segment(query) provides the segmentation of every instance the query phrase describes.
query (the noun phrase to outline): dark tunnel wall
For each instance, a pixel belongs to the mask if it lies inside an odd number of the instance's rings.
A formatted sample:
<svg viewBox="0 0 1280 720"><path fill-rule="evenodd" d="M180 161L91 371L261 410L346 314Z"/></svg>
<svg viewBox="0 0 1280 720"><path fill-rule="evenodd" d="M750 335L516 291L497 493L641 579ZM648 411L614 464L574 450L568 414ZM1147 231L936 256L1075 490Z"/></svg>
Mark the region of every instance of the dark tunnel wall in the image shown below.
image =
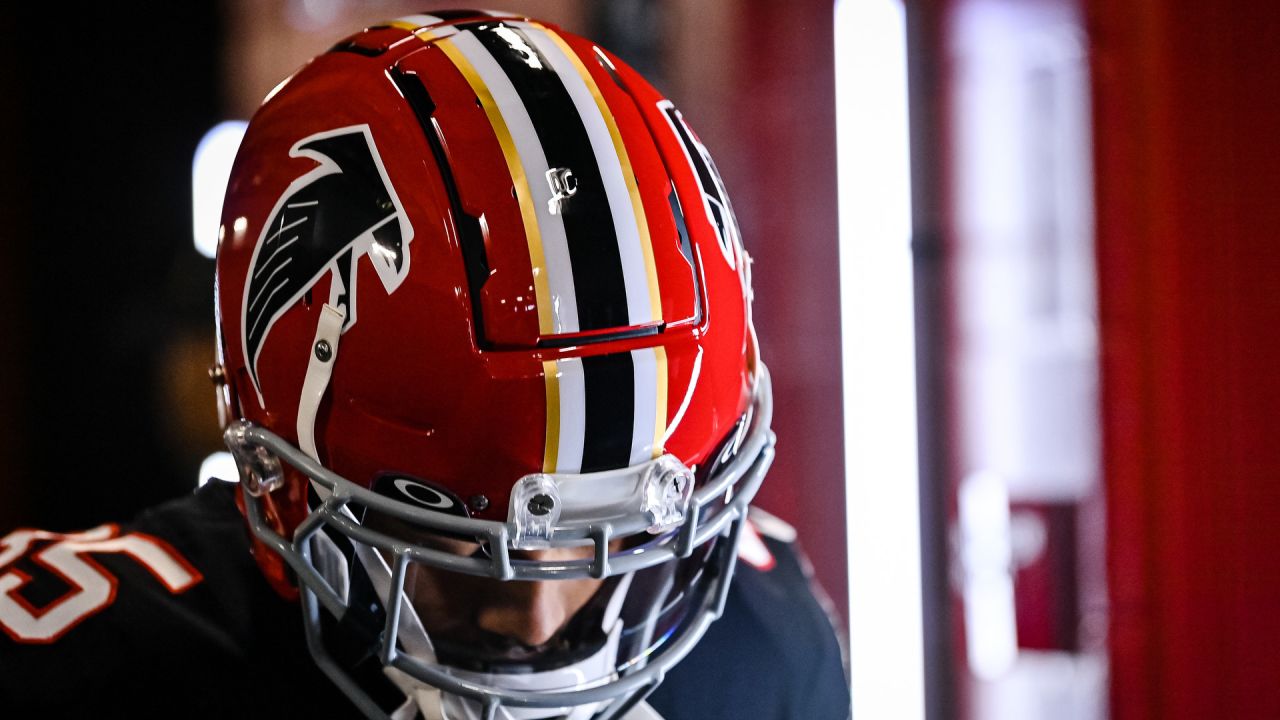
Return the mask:
<svg viewBox="0 0 1280 720"><path fill-rule="evenodd" d="M190 241L190 158L201 135L218 117L217 66L220 20L215 2L96 4L75 8L73 22L51 22L49 8L30 3L6 4L5 135L6 186L0 256L4 305L0 424L6 439L0 446L6 486L26 488L0 511L0 521L66 529L127 518L139 508L189 489L189 471L174 440L166 436L165 367L173 339L192 333L212 337L209 278L213 263L197 256Z"/></svg>

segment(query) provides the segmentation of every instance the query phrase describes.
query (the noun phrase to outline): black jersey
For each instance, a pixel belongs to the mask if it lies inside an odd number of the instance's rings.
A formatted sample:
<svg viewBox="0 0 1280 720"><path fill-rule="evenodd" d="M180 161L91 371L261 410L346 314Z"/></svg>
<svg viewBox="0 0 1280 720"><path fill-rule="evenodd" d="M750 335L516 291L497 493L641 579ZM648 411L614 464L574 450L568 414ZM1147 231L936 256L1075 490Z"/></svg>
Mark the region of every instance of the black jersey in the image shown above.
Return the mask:
<svg viewBox="0 0 1280 720"><path fill-rule="evenodd" d="M355 718L359 713L315 665L307 651L298 604L281 599L267 584L250 555L247 534L229 483L213 482L192 495L144 512L129 526L109 525L70 535L18 529L0 540L0 718L156 717L242 719L276 717ZM842 720L849 714L846 682L832 626L810 590L801 562L787 543L766 536L763 562L740 563L724 614L689 656L672 669L648 702L667 720L751 719L756 720Z"/></svg>

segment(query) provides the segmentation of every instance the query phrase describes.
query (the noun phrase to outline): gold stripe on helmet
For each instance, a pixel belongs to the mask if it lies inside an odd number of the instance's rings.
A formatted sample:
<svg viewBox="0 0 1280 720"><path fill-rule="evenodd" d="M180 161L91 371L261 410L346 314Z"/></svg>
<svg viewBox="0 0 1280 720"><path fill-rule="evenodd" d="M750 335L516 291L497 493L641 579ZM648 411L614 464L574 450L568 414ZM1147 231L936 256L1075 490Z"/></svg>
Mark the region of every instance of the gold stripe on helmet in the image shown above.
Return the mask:
<svg viewBox="0 0 1280 720"><path fill-rule="evenodd" d="M543 361L543 366L546 400L546 424L543 472L548 473L556 473L560 438L560 405L559 372L556 361Z"/></svg>
<svg viewBox="0 0 1280 720"><path fill-rule="evenodd" d="M662 455L664 451L664 437L666 433L666 424L668 397L668 364L664 346L659 345L654 348L656 363L656 402L654 435L652 457L656 458Z"/></svg>
<svg viewBox="0 0 1280 720"><path fill-rule="evenodd" d="M510 132L498 106L484 81L459 48L450 39L446 38L435 42L435 46L441 49L463 75L477 97L490 122L501 147L516 192L529 249L538 314L540 334L546 336L555 333L547 274L547 267L535 208L527 176Z"/></svg>

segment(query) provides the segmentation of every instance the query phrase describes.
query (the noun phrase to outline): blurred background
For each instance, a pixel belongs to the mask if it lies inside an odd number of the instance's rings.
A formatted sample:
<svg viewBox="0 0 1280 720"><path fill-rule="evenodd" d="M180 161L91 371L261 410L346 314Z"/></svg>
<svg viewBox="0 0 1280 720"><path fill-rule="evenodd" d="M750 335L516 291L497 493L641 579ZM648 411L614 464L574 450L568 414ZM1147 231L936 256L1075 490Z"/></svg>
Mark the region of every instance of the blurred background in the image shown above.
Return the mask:
<svg viewBox="0 0 1280 720"><path fill-rule="evenodd" d="M855 718L1278 718L1280 710L1280 266L1280 6L1261 2L1168 0L609 0L485 1L488 8L523 12L595 39L637 67L676 103L718 160L756 266L756 318L764 355L774 372L779 453L759 504L795 525L849 644ZM19 524L67 531L117 519L194 488L220 444L210 383L213 263L202 238L215 229L225 165L260 98L307 59L365 24L455 4L390 0L196 0L180 3L97 3L62 14L25 2L0 9L0 134L0 531Z"/></svg>

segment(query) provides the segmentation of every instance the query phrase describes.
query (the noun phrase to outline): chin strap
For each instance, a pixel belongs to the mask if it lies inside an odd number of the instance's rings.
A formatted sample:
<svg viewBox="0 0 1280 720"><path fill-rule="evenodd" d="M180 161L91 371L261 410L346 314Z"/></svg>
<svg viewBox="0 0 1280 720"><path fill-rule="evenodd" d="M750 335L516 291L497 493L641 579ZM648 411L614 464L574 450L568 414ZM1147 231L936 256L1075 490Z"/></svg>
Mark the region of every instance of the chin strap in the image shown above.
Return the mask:
<svg viewBox="0 0 1280 720"><path fill-rule="evenodd" d="M297 418L297 434L300 448L314 459L319 460L314 436L316 415L331 378L346 313L343 308L326 303L322 308L300 397Z"/></svg>

